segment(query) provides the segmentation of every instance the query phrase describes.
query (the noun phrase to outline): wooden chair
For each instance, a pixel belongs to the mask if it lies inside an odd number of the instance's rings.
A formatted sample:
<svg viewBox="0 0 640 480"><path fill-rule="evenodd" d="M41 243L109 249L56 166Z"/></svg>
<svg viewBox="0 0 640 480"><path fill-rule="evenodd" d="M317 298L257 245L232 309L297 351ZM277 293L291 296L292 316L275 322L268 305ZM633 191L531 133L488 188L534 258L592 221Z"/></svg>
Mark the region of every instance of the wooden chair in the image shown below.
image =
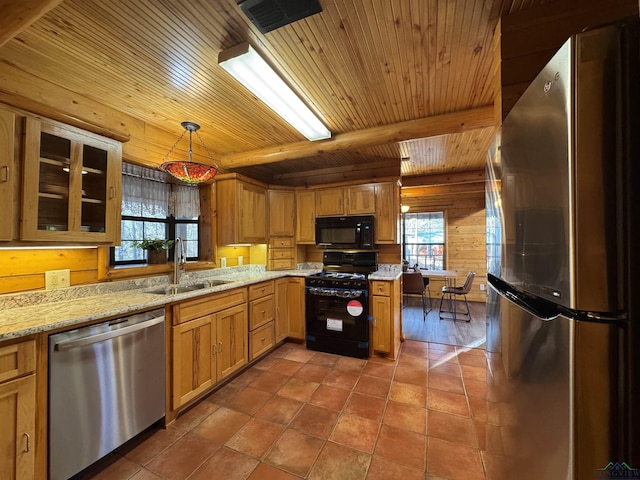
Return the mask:
<svg viewBox="0 0 640 480"><path fill-rule="evenodd" d="M455 321L457 318L458 313L456 310L456 301L454 296L460 295L464 297L464 301L467 309L466 313L460 312L461 317L466 317L466 322L470 322L471 318L470 311L467 299L467 295L471 289L475 275L475 272L469 272L464 285L460 287L448 286L442 287L442 295L439 310L439 319L447 318L451 318ZM449 310L442 310L443 302L447 294L449 301ZM453 314L453 317L447 317L443 316L443 313L448 314Z"/></svg>
<svg viewBox="0 0 640 480"><path fill-rule="evenodd" d="M421 295L423 311L423 321L426 321L426 317L431 308L431 297L429 293L429 307L427 307L427 298L426 293L428 288L423 281L422 273L418 272L403 272L403 297L410 294Z"/></svg>

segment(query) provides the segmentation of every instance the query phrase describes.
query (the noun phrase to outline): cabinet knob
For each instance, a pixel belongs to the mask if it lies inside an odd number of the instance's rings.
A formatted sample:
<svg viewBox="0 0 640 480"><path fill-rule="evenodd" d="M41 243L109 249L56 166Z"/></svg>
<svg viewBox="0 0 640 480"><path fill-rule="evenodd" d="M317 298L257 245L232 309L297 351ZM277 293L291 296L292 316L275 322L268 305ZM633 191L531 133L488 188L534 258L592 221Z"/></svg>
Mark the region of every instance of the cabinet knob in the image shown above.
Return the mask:
<svg viewBox="0 0 640 480"><path fill-rule="evenodd" d="M261 342L263 342L264 343L266 339L263 337L262 339L261 337Z"/></svg>
<svg viewBox="0 0 640 480"><path fill-rule="evenodd" d="M0 182L8 182L9 180L9 166L3 166L1 170L0 171Z"/></svg>

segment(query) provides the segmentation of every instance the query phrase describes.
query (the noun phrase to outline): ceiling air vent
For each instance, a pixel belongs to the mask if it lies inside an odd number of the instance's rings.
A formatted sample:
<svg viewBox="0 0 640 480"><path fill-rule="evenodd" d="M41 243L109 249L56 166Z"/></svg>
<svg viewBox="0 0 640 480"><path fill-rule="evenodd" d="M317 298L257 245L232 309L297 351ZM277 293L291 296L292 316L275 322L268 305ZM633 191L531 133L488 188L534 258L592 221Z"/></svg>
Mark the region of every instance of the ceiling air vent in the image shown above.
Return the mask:
<svg viewBox="0 0 640 480"><path fill-rule="evenodd" d="M311 15L321 12L322 10L318 0L239 0L238 5L250 20L263 34Z"/></svg>

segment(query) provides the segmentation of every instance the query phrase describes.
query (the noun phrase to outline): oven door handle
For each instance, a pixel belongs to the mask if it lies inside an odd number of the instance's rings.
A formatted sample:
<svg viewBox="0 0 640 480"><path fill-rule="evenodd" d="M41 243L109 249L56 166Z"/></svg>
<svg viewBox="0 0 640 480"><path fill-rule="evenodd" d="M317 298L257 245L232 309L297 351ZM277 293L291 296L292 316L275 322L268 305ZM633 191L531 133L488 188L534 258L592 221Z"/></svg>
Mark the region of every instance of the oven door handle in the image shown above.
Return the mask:
<svg viewBox="0 0 640 480"><path fill-rule="evenodd" d="M350 298L367 297L369 293L365 290L356 290L340 289L317 287L307 287L306 289L309 294L317 296L321 296L341 298Z"/></svg>

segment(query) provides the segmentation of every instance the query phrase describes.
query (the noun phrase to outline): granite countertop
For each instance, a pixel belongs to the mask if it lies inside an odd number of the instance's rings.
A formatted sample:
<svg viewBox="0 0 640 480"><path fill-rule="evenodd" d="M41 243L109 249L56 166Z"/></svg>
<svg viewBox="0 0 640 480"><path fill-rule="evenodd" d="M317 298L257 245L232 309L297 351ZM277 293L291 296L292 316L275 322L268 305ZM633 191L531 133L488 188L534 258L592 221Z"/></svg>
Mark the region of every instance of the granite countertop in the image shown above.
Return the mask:
<svg viewBox="0 0 640 480"><path fill-rule="evenodd" d="M261 266L245 266L186 273L180 283L185 285L205 282L210 279L228 282L224 284L176 294L155 294L148 291L169 285L171 276L165 275L140 279L111 282L53 290L0 295L0 341L21 337L41 332L78 325L83 323L132 314L139 311L162 307L168 304L200 296L245 286L262 281L288 276L305 276L318 272L320 268L304 268L296 270L276 271L266 271Z"/></svg>
<svg viewBox="0 0 640 480"><path fill-rule="evenodd" d="M58 290L40 291L0 295L0 341L16 338L60 328L71 328L77 325L89 322L97 322L103 319L128 315L140 311L163 307L168 304L248 285L262 281L288 276L306 276L321 271L322 264L305 263L299 265L297 270L266 271L264 266L251 265L184 273L180 285L205 283L209 280L221 280L227 283L176 294L156 294L149 291L168 286L172 277L166 275L72 287ZM376 272L369 275L369 280L380 280L393 281L401 276L401 266L380 264Z"/></svg>

